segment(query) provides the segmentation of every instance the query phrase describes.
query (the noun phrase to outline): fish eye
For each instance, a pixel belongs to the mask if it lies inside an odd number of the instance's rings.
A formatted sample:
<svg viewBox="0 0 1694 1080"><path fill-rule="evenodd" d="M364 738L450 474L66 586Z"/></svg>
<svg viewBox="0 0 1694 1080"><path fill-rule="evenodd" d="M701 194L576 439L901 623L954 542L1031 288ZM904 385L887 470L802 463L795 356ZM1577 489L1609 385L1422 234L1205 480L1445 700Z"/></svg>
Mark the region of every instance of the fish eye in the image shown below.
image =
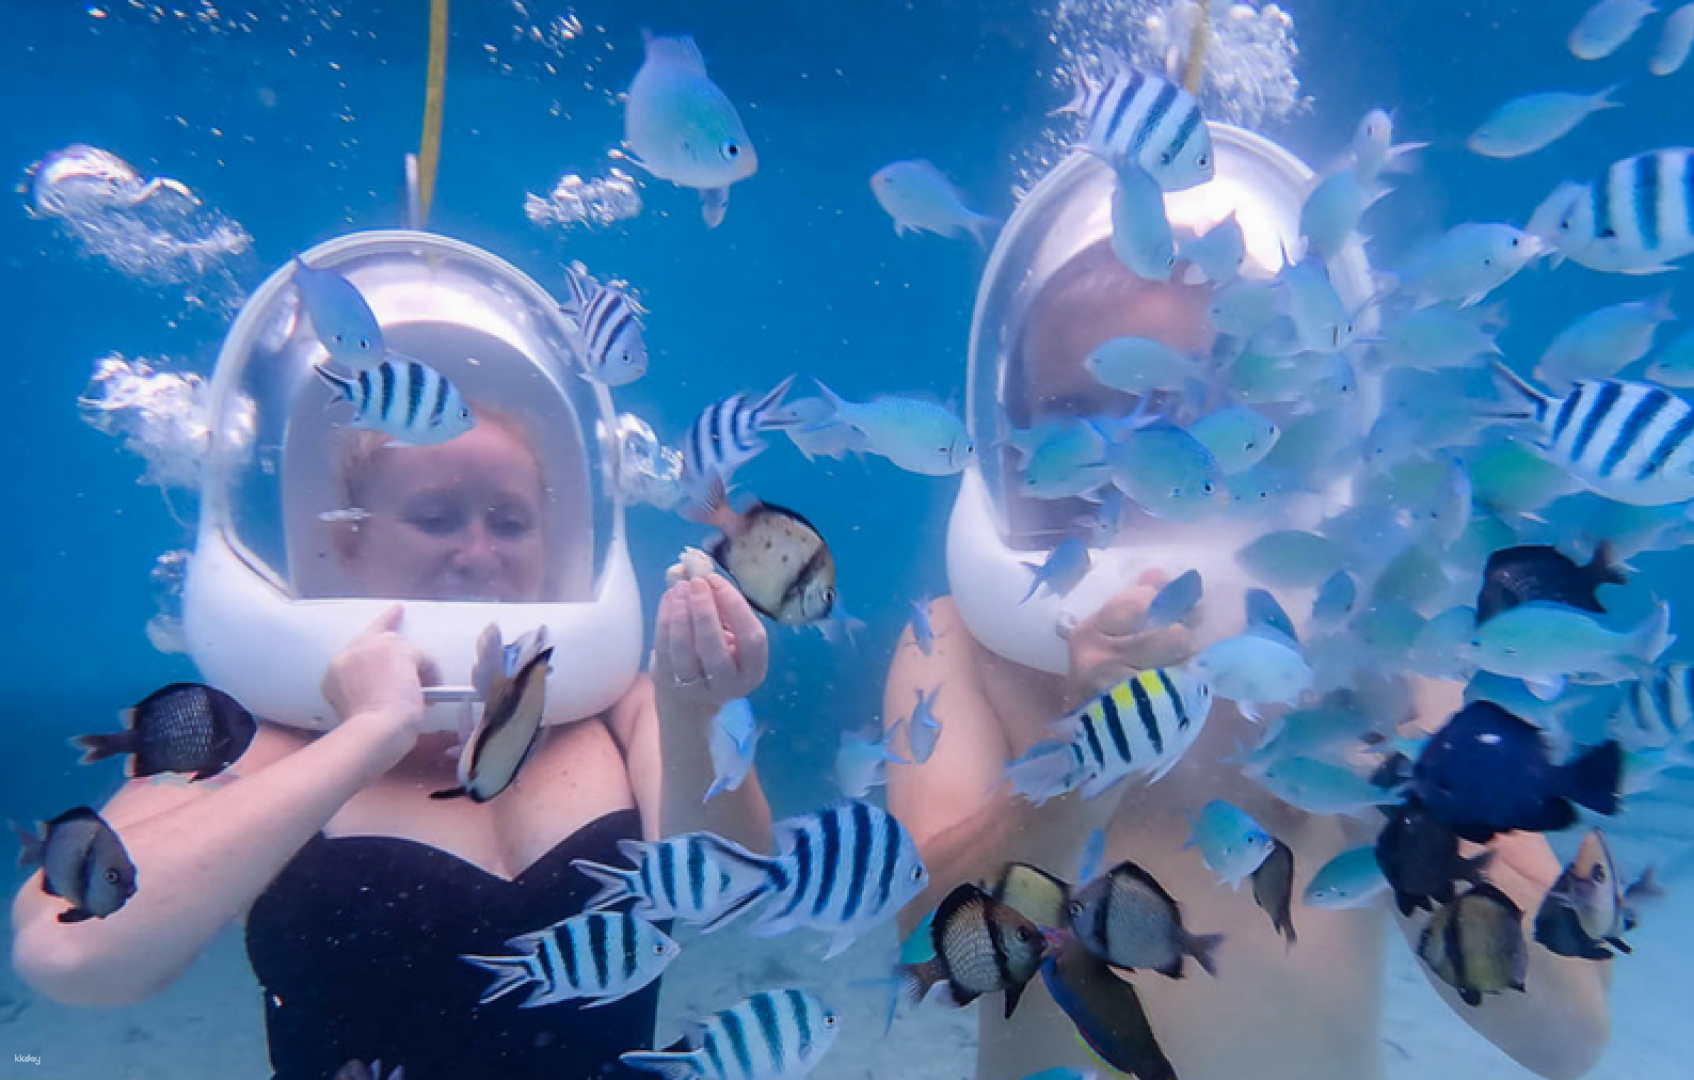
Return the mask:
<svg viewBox="0 0 1694 1080"><path fill-rule="evenodd" d="M1513 237L1510 242L1512 247L1516 248L1521 246L1521 242L1519 238Z"/></svg>
<svg viewBox="0 0 1694 1080"><path fill-rule="evenodd" d="M833 1028L837 1025L838 1020L835 1014L830 1013L825 1015L823 1023L826 1028Z"/></svg>
<svg viewBox="0 0 1694 1080"><path fill-rule="evenodd" d="M1169 165L1172 160L1171 154L1167 151L1165 151L1160 154L1160 161L1162 165Z"/></svg>
<svg viewBox="0 0 1694 1080"><path fill-rule="evenodd" d="M732 160L738 158L741 151L738 143L733 140L728 140L722 144L721 151L724 157Z"/></svg>
<svg viewBox="0 0 1694 1080"><path fill-rule="evenodd" d="M664 942L657 942L654 946L654 954L661 956L667 954L668 948Z"/></svg>
<svg viewBox="0 0 1694 1080"><path fill-rule="evenodd" d="M1210 165L1211 161L1210 155L1202 153L1197 160L1197 164L1202 168L1208 167Z"/></svg>
<svg viewBox="0 0 1694 1080"><path fill-rule="evenodd" d="M116 885L119 884L121 876L116 868L108 868L105 872L104 877L108 884Z"/></svg>
<svg viewBox="0 0 1694 1080"><path fill-rule="evenodd" d="M1082 915L1084 909L1080 901L1073 900L1068 903L1067 908L1069 912L1073 917Z"/></svg>
<svg viewBox="0 0 1694 1080"><path fill-rule="evenodd" d="M924 880L926 871L922 865L917 865L912 868L909 876L911 881L918 882Z"/></svg>
<svg viewBox="0 0 1694 1080"><path fill-rule="evenodd" d="M1027 943L1032 940L1033 935L1028 927L1018 927L1016 931L1016 937L1020 943Z"/></svg>
<svg viewBox="0 0 1694 1080"><path fill-rule="evenodd" d="M1592 880L1597 884L1603 884L1606 880L1606 876L1605 867L1597 865L1594 869L1592 875Z"/></svg>

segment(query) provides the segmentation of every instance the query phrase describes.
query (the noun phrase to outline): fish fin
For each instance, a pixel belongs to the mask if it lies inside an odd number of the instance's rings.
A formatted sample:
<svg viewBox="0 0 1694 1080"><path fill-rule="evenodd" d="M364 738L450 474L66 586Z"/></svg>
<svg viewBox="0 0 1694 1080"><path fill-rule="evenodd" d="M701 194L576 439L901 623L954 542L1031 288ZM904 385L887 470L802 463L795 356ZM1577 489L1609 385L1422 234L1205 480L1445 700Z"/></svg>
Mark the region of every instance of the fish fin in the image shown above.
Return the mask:
<svg viewBox="0 0 1694 1080"><path fill-rule="evenodd" d="M1099 93L1102 83L1091 76L1080 63L1071 68L1071 76L1073 83L1072 96L1067 103L1049 112L1047 116L1052 117L1068 114L1083 114L1091 98Z"/></svg>
<svg viewBox="0 0 1694 1080"><path fill-rule="evenodd" d="M1080 778L1073 775L1068 743L1056 740L1045 740L1034 745L1022 756L1006 766L1006 777L1012 781L1014 794L1021 795L1039 807L1049 799L1072 789Z"/></svg>
<svg viewBox="0 0 1694 1080"><path fill-rule="evenodd" d="M1616 740L1609 740L1561 767L1562 794L1573 802L1603 815L1616 814L1619 804L1619 790L1622 778L1623 758L1621 746Z"/></svg>
<svg viewBox="0 0 1694 1080"><path fill-rule="evenodd" d="M1482 995L1479 990L1472 987L1456 987L1459 998L1466 1004L1473 1007L1480 1007L1482 1000Z"/></svg>
<svg viewBox="0 0 1694 1080"><path fill-rule="evenodd" d="M691 36L664 37L647 34L644 38L646 62L656 62L675 66L679 70L705 76L707 72L703 57L697 45Z"/></svg>
<svg viewBox="0 0 1694 1080"><path fill-rule="evenodd" d="M1543 421L1550 405L1551 399L1519 376L1498 359L1492 359L1490 364L1498 385L1521 403L1521 409L1507 409L1498 412L1485 411L1478 414L1493 419L1529 419L1539 423Z"/></svg>
<svg viewBox="0 0 1694 1080"><path fill-rule="evenodd" d="M351 401L354 395L352 378L334 370L327 364L318 364L313 367L314 371L324 383L328 386L342 399Z"/></svg>
<svg viewBox="0 0 1694 1080"><path fill-rule="evenodd" d="M483 993L478 1004L487 1004L528 984L531 980L531 957L460 955L462 960L495 975L495 979Z"/></svg>
<svg viewBox="0 0 1694 1080"><path fill-rule="evenodd" d="M1616 552L1611 540L1608 538L1600 540L1590 561L1584 569L1587 576L1594 587L1604 584L1625 585L1631 568L1616 558Z"/></svg>
<svg viewBox="0 0 1694 1080"><path fill-rule="evenodd" d="M701 211L703 221L709 229L715 229L725 220L729 198L729 187L724 187L700 189Z"/></svg>
<svg viewBox="0 0 1694 1080"><path fill-rule="evenodd" d="M859 935L859 929L843 929L834 935L830 945L821 958L826 961L833 959L847 950L856 940Z"/></svg>
<svg viewBox="0 0 1694 1080"><path fill-rule="evenodd" d="M686 520L718 529L728 535L727 526L731 526L736 513L729 503L728 489L721 473L712 470L705 489L695 501L684 506L680 513ZM709 550L716 561L718 552Z"/></svg>
<svg viewBox="0 0 1694 1080"><path fill-rule="evenodd" d="M1604 939L1605 942L1626 955L1633 953L1633 948L1620 937L1615 936L1611 936Z"/></svg>
<svg viewBox="0 0 1694 1080"><path fill-rule="evenodd" d="M1556 701L1562 694L1566 686L1566 678L1561 673L1547 678L1537 679L1532 678L1524 680L1526 688L1539 700L1546 702Z"/></svg>
<svg viewBox="0 0 1694 1080"><path fill-rule="evenodd" d="M695 1080L708 1074L704 1063L703 1050L684 1052L626 1052L619 1055L620 1062L633 1069L655 1073L667 1080Z"/></svg>
<svg viewBox="0 0 1694 1080"><path fill-rule="evenodd" d="M585 912L597 911L636 894L634 884L638 871L610 867L587 859L574 859L570 864L601 887L599 891L582 905Z"/></svg>
<svg viewBox="0 0 1694 1080"><path fill-rule="evenodd" d="M464 786L458 786L453 788L432 792L429 797L436 800L443 800L468 796L470 793Z"/></svg>
<svg viewBox="0 0 1694 1080"><path fill-rule="evenodd" d="M20 844L20 851L17 863L19 869L28 869L42 865L45 845L45 841L38 833L30 831L14 820L9 823Z"/></svg>
<svg viewBox="0 0 1694 1080"><path fill-rule="evenodd" d="M1013 1016L1021 999L1022 995L1028 983L1017 983L1005 989L1005 1003L1003 1017L1009 1021Z"/></svg>
<svg viewBox="0 0 1694 1080"><path fill-rule="evenodd" d="M1206 934L1198 935L1188 934L1184 943L1184 951L1192 957L1207 974L1215 978L1217 974L1215 955L1216 949L1224 940L1224 934ZM1180 957L1177 962L1180 968Z"/></svg>
<svg viewBox="0 0 1694 1080"><path fill-rule="evenodd" d="M991 240L995 231L999 229L1002 223L1000 219L987 215L976 213L967 218L966 227L981 248L986 251L991 245Z"/></svg>
<svg viewBox="0 0 1694 1080"><path fill-rule="evenodd" d="M71 924L89 920L95 917L93 912L80 907L72 907L58 915L57 920L61 923Z"/></svg>
<svg viewBox="0 0 1694 1080"><path fill-rule="evenodd" d="M638 992L647 988L650 983L641 983L637 985L632 985L612 995L598 998L582 1003L581 1008L586 1009L592 1009L599 1008L617 1003Z"/></svg>
<svg viewBox="0 0 1694 1080"><path fill-rule="evenodd" d="M77 764L85 765L119 755L133 752L140 748L138 734L132 730L114 734L89 734L76 736L68 740L70 745L84 752Z"/></svg>
<svg viewBox="0 0 1694 1080"><path fill-rule="evenodd" d="M895 971L898 987L896 1002L902 999L913 1005L922 1003L937 984L946 981L945 967L939 956L919 963L896 965Z"/></svg>
<svg viewBox="0 0 1694 1080"><path fill-rule="evenodd" d="M1669 633L1669 605L1661 600L1655 607L1652 613L1633 636L1636 644L1635 655L1648 664L1655 662L1676 640L1676 635Z"/></svg>
<svg viewBox="0 0 1694 1080"><path fill-rule="evenodd" d="M787 417L777 418L770 415L780 409L797 376L792 374L780 382L754 405L750 412L754 428L760 431L773 430L794 426L797 421Z"/></svg>

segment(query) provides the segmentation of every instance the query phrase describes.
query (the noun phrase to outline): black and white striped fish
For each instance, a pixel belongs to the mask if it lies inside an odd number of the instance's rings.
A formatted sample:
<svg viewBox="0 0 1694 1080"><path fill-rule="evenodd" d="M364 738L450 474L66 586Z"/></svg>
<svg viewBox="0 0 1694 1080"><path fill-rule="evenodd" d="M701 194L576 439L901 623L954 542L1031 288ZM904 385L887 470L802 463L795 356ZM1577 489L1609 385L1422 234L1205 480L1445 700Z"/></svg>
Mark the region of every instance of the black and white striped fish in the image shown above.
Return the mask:
<svg viewBox="0 0 1694 1080"><path fill-rule="evenodd" d="M790 426L796 421L782 407L784 398L795 378L790 375L758 401L749 403L745 393L737 393L715 403L702 412L691 427L683 449L685 486L698 501L711 487L714 476L727 486L734 471L760 454L767 446L760 434Z"/></svg>
<svg viewBox="0 0 1694 1080"><path fill-rule="evenodd" d="M375 366L348 375L327 365L317 365L313 370L337 395L351 404L355 413L354 426L384 432L405 445L430 445L446 442L474 428L476 419L458 389L438 371L418 361L392 355Z"/></svg>
<svg viewBox="0 0 1694 1080"><path fill-rule="evenodd" d="M762 863L772 880L772 897L751 929L756 936L773 936L806 926L835 935L825 960L840 954L866 929L891 917L926 887L929 878L914 841L895 817L869 802L853 799L774 826L779 855Z"/></svg>
<svg viewBox="0 0 1694 1080"><path fill-rule="evenodd" d="M1601 496L1629 505L1657 507L1694 499L1694 408L1675 395L1653 384L1615 380L1577 381L1563 398L1546 395L1496 361L1494 367L1502 383L1521 399L1524 409L1497 414L1505 418L1531 420L1541 428L1540 453Z"/></svg>
<svg viewBox="0 0 1694 1080"><path fill-rule="evenodd" d="M635 915L597 912L572 917L546 929L512 938L505 943L521 955L509 956L464 955L460 958L497 976L478 1002L483 1005L516 990L529 987L530 994L520 1007L531 1008L576 999L592 999L587 1009L610 1004L636 992L655 980L680 952L680 947L661 930Z"/></svg>
<svg viewBox="0 0 1694 1080"><path fill-rule="evenodd" d="M1620 719L1629 726L1619 735L1629 744L1660 746L1694 737L1694 665L1683 663L1661 663L1627 686Z"/></svg>
<svg viewBox="0 0 1694 1080"><path fill-rule="evenodd" d="M771 887L770 876L762 870L761 859L733 842L703 831L674 836L660 841L621 840L618 850L633 866L625 870L582 859L571 864L602 886L601 891L587 902L585 910L600 910L629 898L636 899L630 911L650 920L677 919L693 923L709 923L728 915L732 909L745 910L757 894Z"/></svg>
<svg viewBox="0 0 1694 1080"><path fill-rule="evenodd" d="M695 1024L687 1040L688 1052L628 1052L619 1057L628 1066L657 1074L670 1080L797 1080L813 1070L838 1036L840 1025L838 1015L816 996L803 991L790 989L760 992Z"/></svg>
<svg viewBox="0 0 1694 1080"><path fill-rule="evenodd" d="M1038 805L1051 798L1080 788L1085 798L1097 795L1127 776L1151 774L1155 782L1171 769L1196 738L1209 715L1213 695L1208 681L1191 672L1175 669L1151 669L1125 679L1054 724L1055 737L1038 743L1006 769L1016 791Z"/></svg>
<svg viewBox="0 0 1694 1080"><path fill-rule="evenodd" d="M1209 131L1196 99L1176 83L1132 68L1114 51L1104 49L1100 58L1101 78L1096 78L1079 69L1074 76L1077 85L1073 99L1058 111L1080 113L1087 122L1081 146L1116 168L1131 161L1138 164L1164 192L1179 191L1210 181L1215 173L1215 156Z"/></svg>
<svg viewBox="0 0 1694 1080"><path fill-rule="evenodd" d="M1694 148L1667 148L1638 155L1613 163L1597 181L1587 184L1564 183L1544 203L1534 219L1553 230L1547 239L1574 262L1594 270L1635 274L1655 273L1669 268L1669 264L1694 252Z"/></svg>
<svg viewBox="0 0 1694 1080"><path fill-rule="evenodd" d="M577 327L576 343L586 378L610 387L623 386L642 377L647 369L648 355L639 316L643 313L636 301L617 283L602 283L589 274L585 266L578 261L566 268L566 285L570 295L559 308Z"/></svg>

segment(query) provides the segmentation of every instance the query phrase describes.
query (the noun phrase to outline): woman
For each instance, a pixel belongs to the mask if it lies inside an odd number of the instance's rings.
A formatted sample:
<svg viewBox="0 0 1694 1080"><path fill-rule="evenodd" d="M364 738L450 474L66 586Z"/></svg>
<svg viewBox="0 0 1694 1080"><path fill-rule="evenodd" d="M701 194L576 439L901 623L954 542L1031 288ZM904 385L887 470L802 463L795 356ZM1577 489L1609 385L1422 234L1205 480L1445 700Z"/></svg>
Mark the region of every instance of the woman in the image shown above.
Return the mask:
<svg viewBox="0 0 1694 1080"><path fill-rule="evenodd" d="M453 735L431 729L423 688L439 682L432 663L407 637L406 602L524 602L548 588L550 503L560 497L521 423L479 404L475 428L441 445L403 446L364 430L348 433L340 453L345 493L359 513L334 516L335 552L349 595L400 599L333 659L321 688L338 721L323 735L266 722L226 782L173 785L131 780L102 809L138 867L139 891L109 919L68 926L56 920L63 904L30 879L14 902L15 965L30 985L55 1000L84 1006L141 1002L171 984L231 919L245 924L250 958L264 987L272 1063L280 1080L333 1076L350 1059L403 1067L410 1080L479 1075L550 1078L618 1073L618 1054L650 1046L658 985L609 1007L582 1013L574 1002L526 1011L511 997L478 1005L489 979L458 957L506 951L503 942L579 913L596 888L571 860L624 864L616 843L699 828L763 849L769 842L769 816L756 778L702 806L712 775L707 743L711 719L724 702L751 692L766 677L766 633L738 591L717 575L672 587L659 603L651 677L638 676L612 707L585 719L543 727L514 785L487 803L429 796L456 786ZM573 656L556 650L553 670L570 673ZM297 411L315 417L323 404L314 398Z"/></svg>
<svg viewBox="0 0 1694 1080"><path fill-rule="evenodd" d="M1233 557L1259 526L1215 515L1190 525L1126 511L1115 547L1096 558L1122 557L1123 585L1077 622L1054 621L1071 604L1041 595L1021 602L1032 565L1091 508L1074 500L1020 499L1008 479L992 512L983 474L966 474L950 531L948 557L954 596L933 605L933 650L920 650L909 632L896 651L885 689L885 717L903 716L919 693L940 692L934 709L943 733L925 765L891 769L889 805L912 833L932 873L930 893L903 914L908 927L959 881L994 879L1008 861L1026 861L1074 881L1088 835L1104 827L1104 866L1133 859L1181 903L1184 924L1194 933L1223 933L1215 979L1193 968L1179 981L1144 972L1132 978L1165 1054L1182 1080L1366 1080L1384 1075L1381 1022L1388 907L1328 912L1299 905L1300 892L1315 870L1343 850L1369 843L1380 824L1303 813L1273 797L1228 760L1263 734L1226 701L1215 700L1204 729L1173 770L1157 783L1131 779L1090 800L1069 794L1037 807L1010 792L1005 766L1050 734L1050 722L1135 672L1185 663L1201 648L1241 631L1247 578ZM973 385L996 387L980 397L1020 429L1045 419L1127 414L1134 400L1102 388L1082 365L1108 339L1139 335L1200 357L1211 354L1210 288L1144 281L1123 268L1102 236L1112 174L1096 161L1077 156L1032 192L1002 237L979 303ZM1445 984L1430 980L1464 1020L1526 1067L1545 1077L1579 1077L1593 1065L1608 1041L1607 965L1563 958L1532 947L1526 993L1503 993L1469 1008ZM1246 891L1225 889L1185 842L1203 805L1227 799L1293 849L1296 944L1287 942ZM1286 209L1237 202L1298 190L1297 175L1274 189L1276 157L1251 136L1214 127L1220 182L1170 202L1173 220L1210 226L1236 211L1261 265L1277 266L1276 221L1298 220ZM979 1079L1018 1078L1046 1068L1092 1064L1065 1016L1045 992L1031 992L1012 1020L989 1008L980 1012ZM1495 840L1486 877L1531 912L1561 869L1541 836L1508 833ZM1143 630L1143 618L1160 585L1191 568L1201 568L1206 598L1186 624ZM1458 686L1426 684L1417 689L1417 716L1428 729L1457 709ZM1414 943L1424 920L1399 920ZM989 415L982 413L974 435L983 444ZM1000 294L1019 300L996 309Z"/></svg>

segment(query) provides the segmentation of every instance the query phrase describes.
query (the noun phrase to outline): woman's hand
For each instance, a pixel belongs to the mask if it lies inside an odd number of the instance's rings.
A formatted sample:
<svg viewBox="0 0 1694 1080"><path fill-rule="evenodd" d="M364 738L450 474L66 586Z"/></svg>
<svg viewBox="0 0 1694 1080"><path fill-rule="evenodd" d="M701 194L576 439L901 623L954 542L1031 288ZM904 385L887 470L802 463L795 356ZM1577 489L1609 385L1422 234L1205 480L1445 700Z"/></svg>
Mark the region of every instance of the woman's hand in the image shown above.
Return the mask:
<svg viewBox="0 0 1694 1080"><path fill-rule="evenodd" d="M1183 663L1194 654L1195 646L1190 628L1182 623L1154 629L1141 629L1149 605L1169 578L1162 571L1148 570L1132 585L1111 598L1095 614L1071 627L1066 636L1069 652L1069 672L1066 685L1066 708L1072 708L1139 671Z"/></svg>
<svg viewBox="0 0 1694 1080"><path fill-rule="evenodd" d="M741 593L718 573L701 578L679 582L666 591L660 602L651 670L657 696L663 701L713 714L730 700L747 696L765 680L768 664L768 641L764 627Z"/></svg>
<svg viewBox="0 0 1694 1080"><path fill-rule="evenodd" d="M438 681L432 663L417 648L397 633L404 611L398 603L383 613L332 662L321 686L325 697L344 722L359 717L380 717L398 728L411 744L421 731L424 713L423 684Z"/></svg>

